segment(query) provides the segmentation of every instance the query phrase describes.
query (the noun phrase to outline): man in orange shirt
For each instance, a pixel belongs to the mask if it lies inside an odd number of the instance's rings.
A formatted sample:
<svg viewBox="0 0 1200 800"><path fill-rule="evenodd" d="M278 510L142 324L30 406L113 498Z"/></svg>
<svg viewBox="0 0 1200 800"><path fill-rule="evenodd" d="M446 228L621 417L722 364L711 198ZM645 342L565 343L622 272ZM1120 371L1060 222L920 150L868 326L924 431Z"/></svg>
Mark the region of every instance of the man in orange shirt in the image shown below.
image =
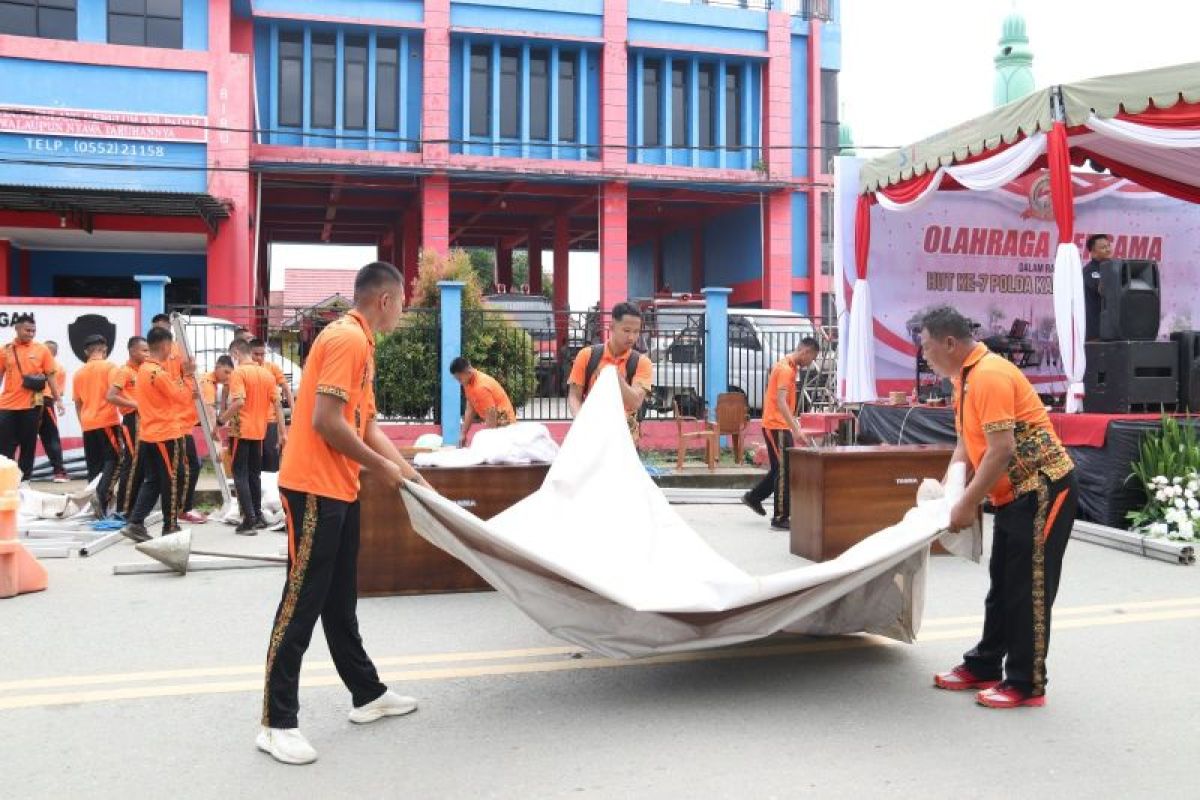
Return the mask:
<svg viewBox="0 0 1200 800"><path fill-rule="evenodd" d="M28 480L32 471L41 417L45 412L43 397L48 394L59 411L63 411L62 399L54 379L54 357L44 345L35 341L36 323L32 314L17 314L13 322L15 338L4 350L3 389L0 393L0 454L12 459L19 448L21 454L17 459L24 480Z"/></svg>
<svg viewBox="0 0 1200 800"><path fill-rule="evenodd" d="M201 469L201 465L194 437L194 432L199 423L195 392L185 400L178 403L179 425L179 437L181 445L182 480L184 485L184 493L180 505L179 520L195 524L203 524L207 518L193 509L195 490ZM181 372L181 365L186 357L180 342L173 340L169 357L164 366L172 377L183 379L190 390L195 386L193 377L184 378ZM173 329L170 315L160 313L152 316L152 326L172 333Z"/></svg>
<svg viewBox="0 0 1200 800"><path fill-rule="evenodd" d="M572 416L576 415L603 368L610 365L616 368L622 398L631 435L636 445L640 437L637 414L652 390L653 372L651 360L632 349L641 334L642 317L637 307L631 303L623 302L613 307L609 340L606 345L585 347L577 354L568 380L569 388L568 402Z"/></svg>
<svg viewBox="0 0 1200 800"><path fill-rule="evenodd" d="M964 655L962 664L933 678L936 687L952 690L978 690L976 701L993 709L1045 705L1045 667L1053 603L1057 592L1063 558L1075 517L1077 494L1073 463L1061 443L1035 390L1017 367L973 340L971 322L949 306L933 309L923 317L920 335L923 356L937 374L953 379L958 442L950 464L963 463L971 476L964 494L950 512L950 530L964 529L973 523L985 498L995 507L992 550L989 563L990 586L985 601L983 632L978 644Z"/></svg>
<svg viewBox="0 0 1200 800"><path fill-rule="evenodd" d="M286 442L286 425L277 414L276 408L273 404L269 410L267 431L263 444L263 472L278 472L281 451ZM251 354L255 363L267 370L271 373L281 394L281 401L289 409L294 407L294 399L288 379L279 365L267 359L267 349L264 340L255 338L250 340Z"/></svg>
<svg viewBox="0 0 1200 800"><path fill-rule="evenodd" d="M117 471L117 486L115 502L115 512L128 518L143 481L143 466L139 452L138 415L137 404L133 395L138 370L149 354L146 338L132 335L127 342L128 360L126 364L114 368L110 374L108 391L105 399L122 414L121 430L123 445Z"/></svg>
<svg viewBox="0 0 1200 800"><path fill-rule="evenodd" d="M486 428L504 427L515 421L516 415L510 399L502 386L493 377L474 368L466 357L460 356L452 361L449 368L452 375L462 386L467 403L462 422L459 447L467 443L468 433L476 418L482 419Z"/></svg>
<svg viewBox="0 0 1200 800"><path fill-rule="evenodd" d="M742 502L759 515L766 515L761 502L773 494L774 502L770 528L778 530L790 530L790 493L787 451L801 435L799 424L795 416L797 397L796 387L798 370L809 366L819 354L819 344L812 337L805 337L798 344L795 350L776 363L772 368L764 395L762 425L764 439L768 445L769 471L760 482L742 497Z"/></svg>
<svg viewBox="0 0 1200 800"><path fill-rule="evenodd" d="M194 364L185 360L180 365L181 378L173 376L166 365L170 357L173 338L171 331L153 326L146 337L150 353L139 368L133 392L139 415L139 458L143 465L145 479L139 491L131 513L122 534L135 541L145 541L150 538L144 523L157 500L161 503L164 535L179 531L178 520L181 502L187 483L187 468L180 433L180 408L183 401L192 397L192 390L183 380L194 372Z"/></svg>
<svg viewBox="0 0 1200 800"><path fill-rule="evenodd" d="M404 304L403 276L394 266L378 261L361 269L355 279L354 310L324 328L309 351L294 408L289 445L284 449L279 479L289 538L289 574L276 615L267 656L262 725L256 745L283 763L306 764L316 759L316 752L297 728L298 686L302 660L319 617L339 676L350 691L354 707L349 720L359 724L416 710L416 700L394 694L381 682L359 636L356 612L359 535L359 467L367 467L390 492L397 492L404 478L429 486L404 459L376 423L374 390L375 336L395 329Z"/></svg>
<svg viewBox="0 0 1200 800"><path fill-rule="evenodd" d="M54 360L54 376L53 381L60 400L56 402L50 397L43 398L45 408L41 418L38 434L48 461L51 463L54 483L64 483L70 480L65 468L59 422L59 418L65 411L64 405L66 394L66 372L57 360L58 350L57 342L48 339L44 343Z"/></svg>
<svg viewBox="0 0 1200 800"><path fill-rule="evenodd" d="M76 373L73 380L73 398L83 434L85 457L89 482L99 476L96 492L98 518L106 518L110 507L112 481L123 446L118 410L106 398L115 366L107 360L108 344L102 335L91 335L84 341L84 350L88 360Z"/></svg>
<svg viewBox="0 0 1200 800"><path fill-rule="evenodd" d="M217 419L220 424L229 424L231 450L235 485L242 518L234 532L243 535L255 535L257 530L269 527L262 513L261 496L262 449L267 427L268 410L274 406L279 414L279 394L273 375L253 360L250 345L239 339L232 343L231 348L238 363L230 376L228 391L229 404Z"/></svg>

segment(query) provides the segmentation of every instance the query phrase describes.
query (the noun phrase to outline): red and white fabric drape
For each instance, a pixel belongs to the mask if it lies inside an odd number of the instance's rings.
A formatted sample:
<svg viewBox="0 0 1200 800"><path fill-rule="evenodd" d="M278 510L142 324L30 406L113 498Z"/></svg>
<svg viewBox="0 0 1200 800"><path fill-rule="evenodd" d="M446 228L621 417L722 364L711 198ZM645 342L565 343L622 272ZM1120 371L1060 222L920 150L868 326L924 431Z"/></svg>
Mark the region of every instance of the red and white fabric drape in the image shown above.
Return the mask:
<svg viewBox="0 0 1200 800"><path fill-rule="evenodd" d="M1053 295L1056 327L1062 366L1067 382L1066 413L1081 412L1084 392L1083 380L1086 364L1084 346L1086 315L1081 260L1079 250L1074 241L1074 207L1069 146L1065 124L1056 121L1049 137L1047 160L1050 175L1052 206L1058 230L1058 245L1056 250L1053 280Z"/></svg>

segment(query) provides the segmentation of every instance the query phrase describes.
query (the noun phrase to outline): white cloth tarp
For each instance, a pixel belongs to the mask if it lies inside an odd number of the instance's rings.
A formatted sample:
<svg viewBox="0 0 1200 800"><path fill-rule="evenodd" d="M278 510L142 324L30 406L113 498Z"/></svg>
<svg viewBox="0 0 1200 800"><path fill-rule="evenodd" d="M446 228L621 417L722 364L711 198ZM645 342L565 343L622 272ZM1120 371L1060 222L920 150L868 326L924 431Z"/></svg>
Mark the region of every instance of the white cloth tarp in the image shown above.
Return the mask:
<svg viewBox="0 0 1200 800"><path fill-rule="evenodd" d="M912 509L902 522L873 535L834 560L767 575L750 575L716 553L676 512L642 466L627 431L615 373L606 368L582 408L540 490L486 522L430 490L407 482L402 490L414 529L421 535L472 568L549 632L567 641L611 657L634 657L738 643L785 631L825 635L868 632L912 642L920 624L928 546L945 528L953 494Z"/></svg>
<svg viewBox="0 0 1200 800"><path fill-rule="evenodd" d="M1061 357L1061 362L1068 386L1065 409L1067 413L1079 413L1083 409L1084 377L1086 362L1084 343L1085 339L1086 313L1081 259L1078 248L1072 243L1062 243L1057 247L1053 280L1053 295L1057 335Z"/></svg>
<svg viewBox="0 0 1200 800"><path fill-rule="evenodd" d="M852 327L846 288L852 289L854 302L858 299L858 288L866 288L866 282L858 280L855 258L855 218L858 195L859 172L863 159L850 156L839 156L834 159L834 267L835 299L838 327L837 372L838 399L844 403L865 402L877 399L874 352L874 334L872 330L855 332ZM855 358L851 359L851 347L857 347ZM869 307L869 291L865 301ZM864 319L859 319L857 324L862 325Z"/></svg>
<svg viewBox="0 0 1200 800"><path fill-rule="evenodd" d="M520 422L500 428L478 430L468 448L451 448L415 455L414 462L417 466L430 467L461 467L486 464L523 464L552 462L558 453L558 446L544 424L531 422Z"/></svg>

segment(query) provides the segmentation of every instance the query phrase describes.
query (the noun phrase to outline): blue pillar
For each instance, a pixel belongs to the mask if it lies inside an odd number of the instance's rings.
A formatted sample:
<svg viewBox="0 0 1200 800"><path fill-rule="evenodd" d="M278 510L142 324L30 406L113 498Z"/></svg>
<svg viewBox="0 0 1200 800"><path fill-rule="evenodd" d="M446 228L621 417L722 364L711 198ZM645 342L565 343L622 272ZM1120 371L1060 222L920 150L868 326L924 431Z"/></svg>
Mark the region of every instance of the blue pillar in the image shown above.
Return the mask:
<svg viewBox="0 0 1200 800"><path fill-rule="evenodd" d="M459 281L439 281L438 285L440 292L440 370L439 374L441 422L443 444L456 444L460 435L461 421L460 384L449 375L450 363L462 353L462 295L464 283Z"/></svg>
<svg viewBox="0 0 1200 800"><path fill-rule="evenodd" d="M707 287L702 290L706 303L705 330L705 388L708 420L716 421L716 404L719 394L727 390L728 384L728 306L731 289L724 287Z"/></svg>
<svg viewBox="0 0 1200 800"><path fill-rule="evenodd" d="M139 334L144 336L151 326L151 320L156 314L165 313L166 308L165 299L165 286L172 281L168 276L160 275L135 275L134 279L140 284L141 294L140 300L141 308L141 326Z"/></svg>

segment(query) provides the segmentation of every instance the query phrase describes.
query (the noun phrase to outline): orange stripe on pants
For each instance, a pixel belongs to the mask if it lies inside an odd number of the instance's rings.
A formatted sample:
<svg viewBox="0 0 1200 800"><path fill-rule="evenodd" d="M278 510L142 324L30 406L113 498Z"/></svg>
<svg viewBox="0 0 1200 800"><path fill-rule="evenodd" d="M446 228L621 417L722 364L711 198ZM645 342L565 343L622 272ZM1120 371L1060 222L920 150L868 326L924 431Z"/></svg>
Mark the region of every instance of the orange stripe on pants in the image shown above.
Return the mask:
<svg viewBox="0 0 1200 800"><path fill-rule="evenodd" d="M1064 489L1056 498L1049 513L1042 532L1042 541L1045 542L1049 535L1054 525L1063 504L1067 498L1069 490Z"/></svg>
<svg viewBox="0 0 1200 800"><path fill-rule="evenodd" d="M293 516L290 510L290 505L284 493L280 491L280 498L286 521L287 529L289 559L293 563L295 559L295 536Z"/></svg>

